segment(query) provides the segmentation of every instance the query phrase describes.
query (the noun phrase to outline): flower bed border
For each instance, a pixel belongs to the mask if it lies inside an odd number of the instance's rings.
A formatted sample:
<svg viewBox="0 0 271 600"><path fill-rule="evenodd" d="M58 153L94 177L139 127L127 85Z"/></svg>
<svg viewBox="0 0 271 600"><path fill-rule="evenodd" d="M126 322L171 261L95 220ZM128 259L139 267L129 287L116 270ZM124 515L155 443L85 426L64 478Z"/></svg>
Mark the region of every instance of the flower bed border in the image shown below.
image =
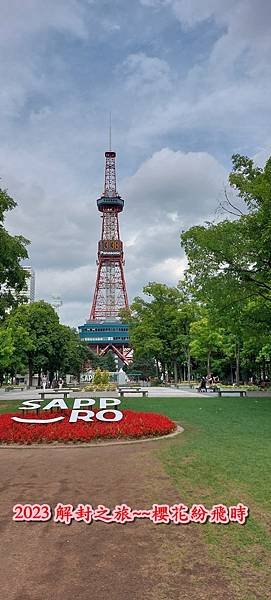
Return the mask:
<svg viewBox="0 0 271 600"><path fill-rule="evenodd" d="M143 437L139 439L129 439L120 441L119 439L113 440L103 441L97 440L89 443L76 441L74 442L68 442L66 443L54 441L50 443L43 442L39 443L31 444L22 444L18 443L16 444L0 443L0 449L29 449L27 450L44 448L47 449L68 449L72 448L76 449L85 448L122 445L140 443L153 442L174 437L185 431L181 426L176 423L176 431L161 436L157 436Z"/></svg>

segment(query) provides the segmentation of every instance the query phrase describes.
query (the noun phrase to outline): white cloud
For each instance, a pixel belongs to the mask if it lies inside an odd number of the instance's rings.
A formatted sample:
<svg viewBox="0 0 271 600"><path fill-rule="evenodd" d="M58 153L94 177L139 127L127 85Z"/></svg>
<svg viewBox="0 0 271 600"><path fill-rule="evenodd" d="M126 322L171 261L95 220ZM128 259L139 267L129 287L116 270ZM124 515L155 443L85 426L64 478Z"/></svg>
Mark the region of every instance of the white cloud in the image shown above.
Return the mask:
<svg viewBox="0 0 271 600"><path fill-rule="evenodd" d="M121 67L122 74L125 78L125 84L127 89L130 90L138 96L145 94L156 94L167 93L172 89L173 81L173 75L167 62L157 57L148 56L144 53L139 53L135 54L130 54L124 62Z"/></svg>
<svg viewBox="0 0 271 600"><path fill-rule="evenodd" d="M207 214L216 204L226 182L227 174L223 166L212 156L205 152L188 152L174 151L169 148L163 148L142 164L134 175L124 182L123 189L129 203L128 205L134 216L151 216L154 221L157 217L169 215L169 222L176 222L176 214L182 222L190 222L195 215ZM174 213L174 219L171 218Z"/></svg>
<svg viewBox="0 0 271 600"><path fill-rule="evenodd" d="M0 34L0 50L4 58L0 65L0 125L1 129L0 168L1 183L18 202L18 208L8 216L7 224L12 233L21 233L31 239L30 260L37 273L37 292L39 297L51 298L54 293L63 298L62 319L77 325L88 315L96 274L96 255L101 223L95 202L103 184L103 153L107 135L106 128L108 110L113 109L114 142L118 151L119 190L125 199L125 209L120 218L121 235L125 243L126 269L129 297L133 298L148 281L160 279L171 285L177 282L184 265L180 241L181 229L212 217L227 179L227 170L219 158L238 151L254 155L261 165L267 156L271 138L270 125L270 3L262 2L261 11L253 0L188 0L141 0L141 4L120 0L116 3L79 0L12 0L8 3L0 0L1 11ZM207 46L202 30L211 35Z"/></svg>
<svg viewBox="0 0 271 600"><path fill-rule="evenodd" d="M207 153L183 153L164 148L145 161L133 175L120 182L120 189L126 199L124 212L120 217L121 236L125 243L126 275L130 300L139 292L148 281L159 280L171 285L177 284L184 267L184 259L180 244L180 231L196 221L200 222L213 215L226 178L226 171L216 159ZM14 232L21 231L32 239L30 251L32 263L36 271L37 297L52 302L52 296L56 294L61 296L63 303L60 313L63 321L67 320L74 325L84 320L89 313L96 277L96 255L101 223L94 203L83 202L73 204L73 190L69 190L69 181L57 198L20 180L9 180L16 197L20 196L20 204L8 219L9 229Z"/></svg>
<svg viewBox="0 0 271 600"><path fill-rule="evenodd" d="M25 35L31 36L39 34L49 29L65 32L84 39L87 35L87 30L85 26L83 8L82 4L73 0L45 0L22 0L9 0L9 2L1 0L0 4L1 12L0 30L1 36L1 45L5 43L9 44L11 40L13 45L19 44L23 37L25 41Z"/></svg>
<svg viewBox="0 0 271 600"><path fill-rule="evenodd" d="M271 45L270 27L271 17L271 5L269 0L264 0L260 6L252 0L204 0L141 0L141 4L151 9L171 10L180 23L180 40L183 30L197 30L201 36L200 24L207 22L211 31L216 31L216 36L207 56L201 57L177 80L173 93L169 95L166 103L163 98L155 107L146 105L141 118L138 118L138 127L135 119L129 137L130 144L134 139L139 147L144 135L155 137L162 133L166 135L181 134L182 130L197 131L201 139L204 133L212 138L220 137L221 145L232 140L234 151L239 150L247 152L249 145L266 145L270 138L270 104L269 99L271 92L270 65ZM181 52L178 60L182 62Z"/></svg>

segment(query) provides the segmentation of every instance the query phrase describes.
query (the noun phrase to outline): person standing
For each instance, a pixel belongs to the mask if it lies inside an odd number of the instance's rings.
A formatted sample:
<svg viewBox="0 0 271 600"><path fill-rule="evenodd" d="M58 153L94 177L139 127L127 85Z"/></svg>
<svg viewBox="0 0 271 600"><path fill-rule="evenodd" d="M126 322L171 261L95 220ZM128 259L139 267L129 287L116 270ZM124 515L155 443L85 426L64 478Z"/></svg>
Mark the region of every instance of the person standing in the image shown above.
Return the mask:
<svg viewBox="0 0 271 600"><path fill-rule="evenodd" d="M43 374L42 377L42 385L43 391L45 391L47 382L47 378L45 374Z"/></svg>

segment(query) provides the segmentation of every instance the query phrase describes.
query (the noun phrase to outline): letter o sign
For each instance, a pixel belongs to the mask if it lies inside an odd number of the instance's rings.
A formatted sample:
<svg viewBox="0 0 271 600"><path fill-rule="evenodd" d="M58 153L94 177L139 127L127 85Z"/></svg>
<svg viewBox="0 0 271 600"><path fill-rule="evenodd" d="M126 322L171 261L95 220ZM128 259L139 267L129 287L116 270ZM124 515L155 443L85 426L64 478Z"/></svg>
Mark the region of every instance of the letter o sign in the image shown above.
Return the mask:
<svg viewBox="0 0 271 600"><path fill-rule="evenodd" d="M100 421L107 422L116 422L120 421L123 417L123 413L121 411L114 409L107 409L103 410L99 410L96 414L96 419ZM114 417L112 418L107 418L105 417L106 413L114 413Z"/></svg>

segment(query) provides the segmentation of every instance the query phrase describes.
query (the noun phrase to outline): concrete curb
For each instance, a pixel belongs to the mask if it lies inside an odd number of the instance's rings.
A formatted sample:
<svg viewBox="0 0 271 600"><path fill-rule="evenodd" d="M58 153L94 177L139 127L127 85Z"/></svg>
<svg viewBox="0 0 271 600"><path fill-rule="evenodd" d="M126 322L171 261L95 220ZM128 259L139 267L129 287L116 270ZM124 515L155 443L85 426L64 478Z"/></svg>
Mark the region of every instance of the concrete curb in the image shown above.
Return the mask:
<svg viewBox="0 0 271 600"><path fill-rule="evenodd" d="M60 444L47 444L43 443L37 444L0 444L0 449L29 449L27 450L36 449L67 449L71 448L75 449L86 448L97 448L107 446L115 446L131 444L142 443L154 442L175 437L184 431L182 427L177 424L177 429L172 433L163 436L130 440L101 442L97 441L92 443L88 443Z"/></svg>

